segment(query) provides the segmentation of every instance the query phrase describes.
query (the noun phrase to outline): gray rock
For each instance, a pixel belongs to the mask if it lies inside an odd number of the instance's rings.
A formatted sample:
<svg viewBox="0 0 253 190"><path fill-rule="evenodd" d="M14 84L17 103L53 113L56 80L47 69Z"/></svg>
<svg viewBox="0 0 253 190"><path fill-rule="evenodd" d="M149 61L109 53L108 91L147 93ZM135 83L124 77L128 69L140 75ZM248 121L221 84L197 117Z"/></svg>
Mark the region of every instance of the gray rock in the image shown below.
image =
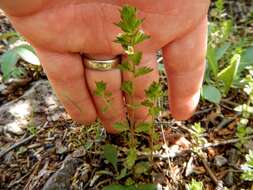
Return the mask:
<svg viewBox="0 0 253 190"><path fill-rule="evenodd" d="M13 101L9 102L5 104L0 107L0 133L2 132L12 133L16 135L20 135L24 134L24 131L28 125L32 122L36 126L40 126L45 122L45 118L50 117L56 113L58 117L54 116L54 120L59 119L58 115L64 115L65 111L54 94L52 88L47 80L41 80L36 82L32 83L32 87L26 91L24 95ZM47 109L50 107L50 110Z"/></svg>
<svg viewBox="0 0 253 190"><path fill-rule="evenodd" d="M42 190L66 190L70 188L71 177L75 174L76 170L78 167L82 162L82 160L78 158L74 158L70 156L65 159L63 164L62 167L51 176L44 186Z"/></svg>
<svg viewBox="0 0 253 190"><path fill-rule="evenodd" d="M228 161L226 157L225 159L225 157L221 155L217 155L214 160L214 162L215 166L220 167L225 165L225 163L226 165Z"/></svg>

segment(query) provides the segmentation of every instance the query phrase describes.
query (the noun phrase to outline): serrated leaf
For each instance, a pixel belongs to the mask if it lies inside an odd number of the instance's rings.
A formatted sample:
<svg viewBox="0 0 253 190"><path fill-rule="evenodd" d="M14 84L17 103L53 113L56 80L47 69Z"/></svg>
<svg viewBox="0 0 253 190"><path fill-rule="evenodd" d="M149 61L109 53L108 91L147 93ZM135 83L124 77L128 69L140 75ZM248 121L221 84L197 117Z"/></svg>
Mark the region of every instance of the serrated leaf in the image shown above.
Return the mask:
<svg viewBox="0 0 253 190"><path fill-rule="evenodd" d="M153 69L149 67L141 67L137 69L134 75L136 76L134 77L137 77L145 75L153 71Z"/></svg>
<svg viewBox="0 0 253 190"><path fill-rule="evenodd" d="M17 54L18 55L25 61L28 63L35 65L40 65L40 62L38 58L34 53L34 52L24 46L22 47L21 45L20 47L16 47L14 50Z"/></svg>
<svg viewBox="0 0 253 190"><path fill-rule="evenodd" d="M139 65L141 61L143 55L142 52L136 52L133 54L129 55L129 59L136 65Z"/></svg>
<svg viewBox="0 0 253 190"><path fill-rule="evenodd" d="M154 106L154 104L151 100L148 99L144 100L142 103L141 101L141 105L145 106L146 107L150 107Z"/></svg>
<svg viewBox="0 0 253 190"><path fill-rule="evenodd" d="M114 42L121 44L122 47L126 50L127 50L131 40L127 34L121 33L116 37L116 40Z"/></svg>
<svg viewBox="0 0 253 190"><path fill-rule="evenodd" d="M107 85L104 81L100 81L96 82L96 88L94 92L95 95L98 96L103 96L105 92Z"/></svg>
<svg viewBox="0 0 253 190"><path fill-rule="evenodd" d="M200 135L204 133L205 131L204 127L203 129L200 123L195 123L192 127L192 128L196 134Z"/></svg>
<svg viewBox="0 0 253 190"><path fill-rule="evenodd" d="M186 190L203 190L204 187L202 182L199 182L194 179L193 179L190 184L186 184Z"/></svg>
<svg viewBox="0 0 253 190"><path fill-rule="evenodd" d="M241 178L246 181L253 181L253 171L247 171L245 172L241 175Z"/></svg>
<svg viewBox="0 0 253 190"><path fill-rule="evenodd" d="M124 81L121 86L121 90L129 95L132 95L133 93L133 82L131 81Z"/></svg>
<svg viewBox="0 0 253 190"><path fill-rule="evenodd" d="M236 76L240 62L240 56L241 55L237 54L233 56L230 62L230 65L221 71L218 75L218 79L224 82L225 87L224 91L226 92L224 92L226 95L229 90Z"/></svg>
<svg viewBox="0 0 253 190"><path fill-rule="evenodd" d="M147 122L142 122L138 124L137 125L135 131L137 133L148 133L150 129L152 124Z"/></svg>
<svg viewBox="0 0 253 190"><path fill-rule="evenodd" d="M219 11L223 11L224 9L224 0L218 0L215 2L215 6Z"/></svg>
<svg viewBox="0 0 253 190"><path fill-rule="evenodd" d="M133 70L131 64L127 61L123 61L123 63L118 65L118 68L122 71L127 71L131 72Z"/></svg>
<svg viewBox="0 0 253 190"><path fill-rule="evenodd" d="M141 25L143 21L142 20L137 18L137 9L134 7L128 6L124 6L121 10L120 12L121 16L121 20L117 25L125 32L133 32Z"/></svg>
<svg viewBox="0 0 253 190"><path fill-rule="evenodd" d="M126 161L126 165L128 169L131 169L134 165L137 159L137 150L134 148L130 148L128 152L127 158Z"/></svg>
<svg viewBox="0 0 253 190"><path fill-rule="evenodd" d="M219 104L221 100L221 94L219 90L215 87L210 85L204 85L202 88L201 95L203 99L204 97L204 99L209 101L213 103Z"/></svg>
<svg viewBox="0 0 253 190"><path fill-rule="evenodd" d="M157 82L153 82L145 92L146 96L151 99L155 99L161 97L163 94L162 88L160 84Z"/></svg>
<svg viewBox="0 0 253 190"><path fill-rule="evenodd" d="M150 36L149 36L144 33L144 31L138 31L138 33L134 36L133 43L135 45L136 45L150 38Z"/></svg>
<svg viewBox="0 0 253 190"><path fill-rule="evenodd" d="M113 128L120 132L124 132L129 130L129 125L126 123L120 122L116 122L113 126Z"/></svg>
<svg viewBox="0 0 253 190"><path fill-rule="evenodd" d="M149 110L149 114L153 116L154 117L156 117L159 113L161 110L159 107L150 107Z"/></svg>
<svg viewBox="0 0 253 190"><path fill-rule="evenodd" d="M103 156L108 162L112 164L116 171L117 171L118 154L118 151L116 147L116 146L109 144L105 145L103 147Z"/></svg>

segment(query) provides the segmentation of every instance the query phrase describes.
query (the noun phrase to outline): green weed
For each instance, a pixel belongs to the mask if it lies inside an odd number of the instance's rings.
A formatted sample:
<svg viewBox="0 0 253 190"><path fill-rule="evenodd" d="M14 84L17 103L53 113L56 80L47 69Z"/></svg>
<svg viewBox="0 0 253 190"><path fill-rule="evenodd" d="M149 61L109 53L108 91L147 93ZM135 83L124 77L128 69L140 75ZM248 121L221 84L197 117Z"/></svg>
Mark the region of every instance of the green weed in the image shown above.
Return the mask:
<svg viewBox="0 0 253 190"><path fill-rule="evenodd" d="M209 38L207 54L207 66L205 80L205 84L202 89L202 98L211 102L218 104L223 96L227 96L229 91L232 86L236 87L236 83L240 77L242 71L249 65L253 64L253 59L251 59L253 54L252 44L248 42L246 36L245 38L239 37L240 41L235 43L232 37L236 30L234 21L226 15L224 9L224 0L217 0L215 3L215 8L211 10L211 22L209 22Z"/></svg>
<svg viewBox="0 0 253 190"><path fill-rule="evenodd" d="M247 142L246 138L249 134L253 133L253 130L251 126L250 128L250 119L253 115L253 67L249 67L249 73L241 82L244 86L244 91L248 96L248 102L244 103L244 104L239 106L235 108L235 111L239 112L241 115L240 120L237 126L237 130L236 135L239 139L240 141L241 142L237 143L237 147L240 148Z"/></svg>
<svg viewBox="0 0 253 190"><path fill-rule="evenodd" d="M8 50L3 54L0 57L0 62L1 70L3 74L3 80L5 81L12 77L16 78L20 78L26 75L26 71L25 68L18 65L19 60L23 60L28 63L36 66L40 65L39 59L38 58L33 48L29 45L25 43L23 43L20 45L14 45L14 43L18 40L23 41L22 37L20 37L18 33L14 32L9 32L0 35L0 40L4 39L8 39L7 40L11 38L10 43L13 46L9 46Z"/></svg>
<svg viewBox="0 0 253 190"><path fill-rule="evenodd" d="M127 105L131 113L128 117L128 121L115 123L114 128L121 133L124 139L130 139L125 141L128 148L126 151L126 157L123 162L123 166L118 167L118 146L108 144L103 147L104 157L110 164L112 164L117 174L115 178L119 180L131 174L134 176L139 176L148 172L148 162L137 162L137 148L140 143L138 137L143 136L147 136L149 143L149 147L145 149L150 152L149 161L153 163L153 152L155 148L154 144L158 136L155 131L154 121L160 110L157 106L158 99L163 95L162 88L159 83L154 81L145 91L146 99L139 103L133 102L133 98L136 88L132 80L122 82L121 90L131 98ZM132 76L133 80L137 78L145 75L153 71L153 69L145 66L141 67L140 65L142 58L142 52L136 50L136 45L150 38L141 30L141 26L144 20L142 19L138 19L136 14L137 12L136 8L125 6L120 10L121 18L120 22L115 24L123 31L116 38L115 42L120 44L125 51L126 58L118 68L122 71L127 72ZM104 190L111 189L155 189L155 185L137 185L131 177L128 177L124 186L118 185L113 185L105 187ZM111 93L106 90L106 84L102 81L96 83L96 89L94 94L102 98L107 106L106 107L105 111L110 110ZM143 107L148 108L148 114L147 116L152 118L151 121L145 121L136 123L135 118L135 111ZM120 171L119 168L123 168Z"/></svg>
<svg viewBox="0 0 253 190"><path fill-rule="evenodd" d="M186 190L203 190L204 188L203 183L201 182L199 182L194 179L193 178L190 184L186 184Z"/></svg>
<svg viewBox="0 0 253 190"><path fill-rule="evenodd" d="M243 165L242 166L243 172L241 176L241 179L248 181L253 181L253 151L250 151L249 154L248 154L244 157L246 157L246 163Z"/></svg>

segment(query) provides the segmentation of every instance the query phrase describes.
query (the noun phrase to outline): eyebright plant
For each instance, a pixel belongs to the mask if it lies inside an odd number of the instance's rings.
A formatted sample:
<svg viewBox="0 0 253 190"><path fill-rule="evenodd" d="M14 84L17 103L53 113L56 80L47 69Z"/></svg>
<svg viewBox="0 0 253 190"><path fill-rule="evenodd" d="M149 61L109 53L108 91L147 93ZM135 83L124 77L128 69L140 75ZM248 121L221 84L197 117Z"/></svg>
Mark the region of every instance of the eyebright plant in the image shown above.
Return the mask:
<svg viewBox="0 0 253 190"><path fill-rule="evenodd" d="M193 152L197 154L198 156L203 157L204 155L204 153L201 148L206 142L206 138L205 140L204 135L205 130L201 125L200 123L195 123L192 127L193 132L192 134L193 146L192 148Z"/></svg>
<svg viewBox="0 0 253 190"><path fill-rule="evenodd" d="M156 148L155 144L158 137L155 130L155 124L154 122L160 111L157 105L158 100L163 94L162 87L158 82L154 81L145 91L146 98L141 103L137 103L132 100L135 93L136 87L132 81L137 78L141 77L152 72L152 68L141 65L143 53L135 48L137 45L150 38L141 28L144 19L137 18L137 9L127 5L120 10L121 19L116 25L123 31L116 37L115 42L121 45L125 52L126 57L119 68L122 72L126 72L131 75L132 80L124 81L122 84L121 89L126 95L130 97L127 106L130 111L127 122L119 122L115 123L114 128L121 133L125 140L125 142L128 148L126 152L127 155L123 162L123 168L120 172L117 166L116 159L110 158L114 155L118 155L116 153L118 148L114 145L105 145L104 152L105 157L114 167L118 173L116 179L121 179L132 174L135 176L140 176L148 172L150 164L147 162L137 162L138 152L137 148L141 143L138 139L143 136L148 139L149 147L145 149L150 154L149 159L151 163L153 160L153 152ZM106 104L106 105L110 105L110 99L112 94L106 91L106 84L102 81L96 83L95 95L103 98ZM143 107L148 108L148 113L147 117L152 119L149 121L144 121L136 123L135 118L135 111ZM130 177L125 184L134 189L141 189L139 185L134 185L134 182ZM151 185L147 185L146 188L155 189L155 186ZM109 189L117 186L113 186L108 186L103 189ZM122 187L118 186L116 187L120 189L125 189Z"/></svg>
<svg viewBox="0 0 253 190"><path fill-rule="evenodd" d="M126 132L126 134L130 139L128 157L136 157L136 147L138 143L136 136L143 134L148 134L149 136L150 149L151 155L150 159L153 160L152 152L153 152L155 136L154 121L160 110L157 106L157 102L159 98L163 95L162 89L159 83L154 81L145 92L146 98L142 103L137 103L133 101L133 97L136 88L132 80L124 81L121 88L123 92L130 97L130 99L127 105L130 110L129 123L128 128L124 123L119 124L119 122L115 127L123 132ZM132 76L133 80L137 78L145 75L153 71L153 69L148 67L142 67L140 64L142 59L143 53L136 49L136 45L150 38L141 28L141 24L143 23L144 19L137 19L137 12L136 8L128 6L124 6L122 10L120 11L121 15L121 21L116 24L122 31L117 37L115 42L120 44L125 51L127 57L119 67L122 72L128 72ZM136 124L134 116L136 111L142 107L146 107L148 110L148 116L152 117L151 122L144 121ZM132 164L127 164L130 169L135 163L135 158L131 163Z"/></svg>
<svg viewBox="0 0 253 190"><path fill-rule="evenodd" d="M236 136L239 138L240 142L236 144L239 149L247 142L246 138L248 135L253 133L253 128L251 127L250 126L250 119L253 115L253 67L249 67L248 70L249 70L249 74L240 82L243 84L244 84L244 91L248 96L248 100L246 103L235 108L235 111L241 113L240 121L239 122L237 126L237 129Z"/></svg>
<svg viewBox="0 0 253 190"><path fill-rule="evenodd" d="M242 166L243 172L241 176L242 179L248 181L253 181L253 151L249 151L249 154L246 155L246 163L243 165Z"/></svg>
<svg viewBox="0 0 253 190"><path fill-rule="evenodd" d="M186 190L203 190L204 188L204 186L202 182L199 182L194 179L193 179L190 184L187 184L186 186Z"/></svg>

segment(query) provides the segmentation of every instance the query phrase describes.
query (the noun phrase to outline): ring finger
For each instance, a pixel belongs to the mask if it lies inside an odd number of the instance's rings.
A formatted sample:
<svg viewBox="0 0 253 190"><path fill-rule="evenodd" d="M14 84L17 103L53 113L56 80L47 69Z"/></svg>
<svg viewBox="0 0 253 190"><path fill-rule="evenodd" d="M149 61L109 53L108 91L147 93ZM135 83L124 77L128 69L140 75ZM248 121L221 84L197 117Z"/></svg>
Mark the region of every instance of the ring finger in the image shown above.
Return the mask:
<svg viewBox="0 0 253 190"><path fill-rule="evenodd" d="M107 131L111 133L115 133L116 131L113 127L113 125L117 122L121 122L126 120L126 112L125 110L123 97L121 89L121 73L119 69L115 69L107 71L102 71L94 70L86 68L85 70L88 86L93 100L98 114L101 120ZM108 107L107 103L108 104L103 97L97 96L93 93L96 89L96 83L101 81L106 84L106 89L105 91L112 94L110 97L111 104ZM98 60L107 60L113 58L111 57L92 57L93 59ZM106 112L102 111L107 107L107 108Z"/></svg>

